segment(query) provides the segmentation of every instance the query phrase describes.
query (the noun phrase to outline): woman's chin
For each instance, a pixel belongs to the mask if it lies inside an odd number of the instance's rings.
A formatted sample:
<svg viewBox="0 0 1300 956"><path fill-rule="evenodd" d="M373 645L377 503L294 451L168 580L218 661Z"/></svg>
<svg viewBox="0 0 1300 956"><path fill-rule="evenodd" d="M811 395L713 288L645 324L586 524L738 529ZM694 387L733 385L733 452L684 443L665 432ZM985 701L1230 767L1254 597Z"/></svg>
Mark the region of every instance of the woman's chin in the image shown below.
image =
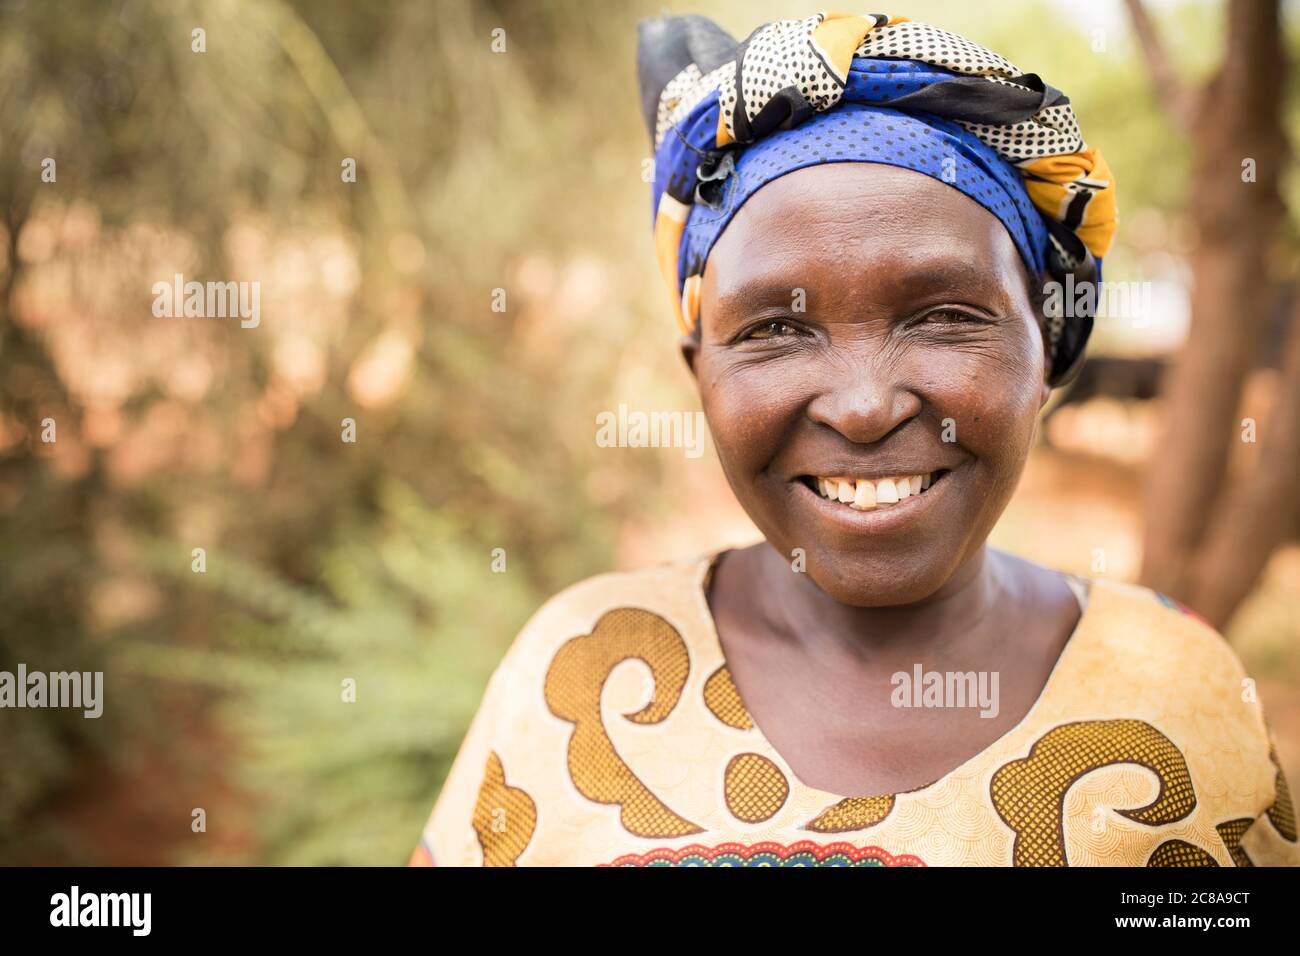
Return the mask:
<svg viewBox="0 0 1300 956"><path fill-rule="evenodd" d="M816 586L843 605L855 607L890 607L896 605L917 604L939 591L952 575L952 567L921 568L903 568L897 564L880 564L872 562L838 561L834 558L825 558L819 562L810 554L807 574Z"/></svg>

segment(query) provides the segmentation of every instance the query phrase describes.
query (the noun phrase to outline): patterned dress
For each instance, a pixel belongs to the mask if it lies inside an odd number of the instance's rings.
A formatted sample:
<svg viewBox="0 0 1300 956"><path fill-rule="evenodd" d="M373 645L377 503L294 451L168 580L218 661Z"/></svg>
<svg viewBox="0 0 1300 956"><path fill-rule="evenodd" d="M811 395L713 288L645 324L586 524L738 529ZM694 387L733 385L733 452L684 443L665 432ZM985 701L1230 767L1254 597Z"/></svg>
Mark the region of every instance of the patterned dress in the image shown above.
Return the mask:
<svg viewBox="0 0 1300 956"><path fill-rule="evenodd" d="M410 862L414 865L480 865L1187 866L1300 865L1294 810L1252 682L1220 635L1185 608L1147 589L1100 579L1082 580L1083 615L1036 702L1020 722L990 746L927 786L906 792L846 797L802 784L749 716L729 673L705 597L716 554L698 560L590 579L553 597L526 625L496 670Z"/></svg>

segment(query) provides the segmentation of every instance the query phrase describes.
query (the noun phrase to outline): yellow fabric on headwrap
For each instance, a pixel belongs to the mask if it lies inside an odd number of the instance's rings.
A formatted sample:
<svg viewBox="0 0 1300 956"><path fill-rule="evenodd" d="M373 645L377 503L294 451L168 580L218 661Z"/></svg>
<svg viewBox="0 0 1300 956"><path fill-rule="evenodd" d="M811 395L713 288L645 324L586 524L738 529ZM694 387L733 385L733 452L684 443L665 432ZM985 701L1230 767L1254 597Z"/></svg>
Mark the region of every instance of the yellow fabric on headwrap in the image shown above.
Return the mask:
<svg viewBox="0 0 1300 956"><path fill-rule="evenodd" d="M1034 203L1045 215L1065 222L1071 214L1070 206L1082 197L1084 201L1080 210L1078 223L1072 228L1094 256L1100 259L1108 253L1117 230L1118 214L1113 174L1099 149L1089 148L1074 153L1047 157L1020 164L1027 192Z"/></svg>

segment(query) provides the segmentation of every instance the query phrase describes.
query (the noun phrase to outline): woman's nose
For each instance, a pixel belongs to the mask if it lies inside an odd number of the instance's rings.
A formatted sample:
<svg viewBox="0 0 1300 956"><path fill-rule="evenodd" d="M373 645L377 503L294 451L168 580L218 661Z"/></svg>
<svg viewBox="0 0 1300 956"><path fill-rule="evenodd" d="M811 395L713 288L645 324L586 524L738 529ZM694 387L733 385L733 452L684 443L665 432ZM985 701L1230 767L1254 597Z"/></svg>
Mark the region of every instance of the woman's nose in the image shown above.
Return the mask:
<svg viewBox="0 0 1300 956"><path fill-rule="evenodd" d="M850 380L838 382L820 393L808 406L808 415L813 421L829 426L854 443L869 444L883 439L905 422L919 414L922 407L920 396L880 372L858 369Z"/></svg>

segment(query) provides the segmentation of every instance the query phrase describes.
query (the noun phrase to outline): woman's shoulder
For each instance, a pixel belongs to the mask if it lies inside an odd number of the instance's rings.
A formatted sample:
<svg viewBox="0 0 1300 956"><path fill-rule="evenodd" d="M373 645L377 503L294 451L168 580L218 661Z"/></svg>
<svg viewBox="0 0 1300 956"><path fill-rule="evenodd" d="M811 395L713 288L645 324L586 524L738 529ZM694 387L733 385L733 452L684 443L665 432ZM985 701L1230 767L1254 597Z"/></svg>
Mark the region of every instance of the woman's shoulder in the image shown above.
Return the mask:
<svg viewBox="0 0 1300 956"><path fill-rule="evenodd" d="M717 555L711 552L639 569L600 573L566 587L544 602L524 625L505 657L512 667L531 672L549 662L561 647L577 638L598 634L605 644L616 645L628 656L638 656L642 644L654 643L670 632L688 646L709 639L706 583Z"/></svg>
<svg viewBox="0 0 1300 956"><path fill-rule="evenodd" d="M1067 679L1057 682L1051 706L1043 711L1052 725L1087 726L1097 747L1110 748L1109 763L1135 763L1169 776L1160 785L1174 792L1168 781L1180 780L1228 846L1232 857L1267 865L1296 865L1294 816L1259 694L1237 655L1219 631L1188 606L1149 587L1098 576L1073 575L1087 591L1087 605L1076 632L1062 658ZM1253 828L1251 823L1266 813L1272 824ZM1098 743L1101 728L1106 728L1105 743Z"/></svg>
<svg viewBox="0 0 1300 956"><path fill-rule="evenodd" d="M1242 732L1263 732L1264 723L1253 683L1236 653L1220 632L1189 607L1147 586L1105 578L1076 575L1086 590L1086 608L1072 642L1075 672L1098 696L1175 712L1197 713L1233 723Z"/></svg>
<svg viewBox="0 0 1300 956"><path fill-rule="evenodd" d="M1116 653L1157 664L1176 658L1186 665L1196 661L1241 669L1236 656L1222 635L1191 607L1146 586L1102 576L1069 571L1004 552L1003 556L1022 571L1038 590L1058 592L1063 582L1072 593L1081 610L1076 634L1087 631L1089 639L1101 638Z"/></svg>
<svg viewBox="0 0 1300 956"><path fill-rule="evenodd" d="M1238 660L1222 634L1191 607L1151 588L1135 583L1096 576L1067 573L1067 577L1084 596L1085 612L1098 619L1106 632L1119 636L1126 632L1126 643L1139 645L1146 652L1173 654L1183 657L1192 654L1223 662Z"/></svg>
<svg viewBox="0 0 1300 956"><path fill-rule="evenodd" d="M703 596L707 576L716 556L712 553L684 558L638 569L607 572L595 575L568 586L551 597L535 613L529 625L548 625L578 618L585 619L619 608L643 608L651 612L671 614L680 610L697 611Z"/></svg>

